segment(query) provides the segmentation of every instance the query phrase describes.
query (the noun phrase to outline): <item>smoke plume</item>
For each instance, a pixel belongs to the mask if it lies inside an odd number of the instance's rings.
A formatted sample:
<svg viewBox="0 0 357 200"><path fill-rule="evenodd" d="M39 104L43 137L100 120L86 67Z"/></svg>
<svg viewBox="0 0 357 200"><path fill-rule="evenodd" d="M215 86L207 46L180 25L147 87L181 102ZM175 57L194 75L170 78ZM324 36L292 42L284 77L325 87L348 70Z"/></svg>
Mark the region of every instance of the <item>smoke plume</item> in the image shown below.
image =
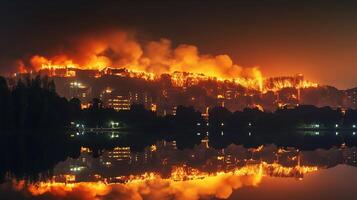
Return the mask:
<svg viewBox="0 0 357 200"><path fill-rule="evenodd" d="M202 73L209 76L213 76L223 78L256 77L256 73L251 72L261 72L256 68L243 68L234 63L230 57L226 54L216 55L201 54L196 46L188 44L181 44L177 46L173 46L171 40L163 38L157 41L150 41L140 42L133 33L118 30L114 31L83 36L72 40L69 45L62 47L59 51L54 54L34 54L28 61L19 59L18 64L19 70L24 71L36 71L42 68L71 67L85 69L102 69L106 67L121 68L125 67L130 70L137 70L156 74L171 73L176 71L198 73ZM27 63L26 67L23 63Z"/></svg>

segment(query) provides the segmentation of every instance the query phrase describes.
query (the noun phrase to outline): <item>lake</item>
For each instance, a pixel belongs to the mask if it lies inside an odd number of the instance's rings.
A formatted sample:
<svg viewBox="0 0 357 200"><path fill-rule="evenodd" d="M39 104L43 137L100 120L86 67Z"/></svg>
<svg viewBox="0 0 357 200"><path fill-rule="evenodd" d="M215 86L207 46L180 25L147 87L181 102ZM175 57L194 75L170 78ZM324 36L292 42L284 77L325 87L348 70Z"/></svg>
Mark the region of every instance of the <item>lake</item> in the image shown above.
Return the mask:
<svg viewBox="0 0 357 200"><path fill-rule="evenodd" d="M273 144L258 145L253 147L245 147L241 145L231 144L222 149L210 147L210 140L206 137L191 148L179 148L176 140L159 140L139 151L130 146L116 145L99 150L78 144L70 144L78 149L78 153L69 153L65 156L59 154L61 146L50 146L43 152L39 153L42 159L49 160L53 157L59 158L49 164L33 155L26 159L19 157L19 161L22 165L13 165L13 170L8 170L3 176L3 182L0 188L1 198L9 199L143 199L275 199L355 199L357 193L356 189L357 177L357 147L349 147L344 144L327 149L317 148L313 150L300 150L295 147L279 147ZM47 168L38 169L32 166L39 166L47 164ZM27 169L20 169L23 165Z"/></svg>

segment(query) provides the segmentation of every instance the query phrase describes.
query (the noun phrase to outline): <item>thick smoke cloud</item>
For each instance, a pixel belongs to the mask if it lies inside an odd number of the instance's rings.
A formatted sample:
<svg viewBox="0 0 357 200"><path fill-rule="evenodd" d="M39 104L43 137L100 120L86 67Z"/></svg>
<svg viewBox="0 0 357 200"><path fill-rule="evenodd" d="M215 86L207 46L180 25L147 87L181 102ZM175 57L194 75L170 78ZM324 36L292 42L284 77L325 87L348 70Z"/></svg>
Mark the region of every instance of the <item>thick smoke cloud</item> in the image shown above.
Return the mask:
<svg viewBox="0 0 357 200"><path fill-rule="evenodd" d="M181 44L173 46L171 40L163 38L157 41L149 41L139 42L134 33L120 30L115 30L94 34L88 34L73 40L71 44L57 52L51 55L45 56L38 54L33 55L29 60L18 60L18 68L23 71L24 69L31 70L38 70L45 66L61 66L74 67L86 69L102 69L106 67L122 68L123 67L133 70L145 71L159 75L163 73L171 73L177 71L183 72L202 73L209 76L214 76L224 78L253 77L257 77L256 72L261 73L255 68L243 68L233 63L232 59L227 54L218 55L200 54L198 47L188 44ZM26 67L24 63L29 63Z"/></svg>

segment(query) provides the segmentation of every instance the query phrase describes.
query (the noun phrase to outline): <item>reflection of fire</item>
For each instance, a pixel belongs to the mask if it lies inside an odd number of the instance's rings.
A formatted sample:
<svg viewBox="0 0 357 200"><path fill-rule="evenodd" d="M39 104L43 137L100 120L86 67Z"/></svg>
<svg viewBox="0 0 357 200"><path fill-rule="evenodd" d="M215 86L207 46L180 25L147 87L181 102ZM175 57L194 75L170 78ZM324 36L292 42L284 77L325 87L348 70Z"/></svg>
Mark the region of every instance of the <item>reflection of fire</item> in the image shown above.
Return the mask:
<svg viewBox="0 0 357 200"><path fill-rule="evenodd" d="M22 60L18 60L18 68L20 72L40 71L44 71L49 75L60 75L68 77L76 76L76 71L81 70L95 70L104 74L122 75L121 70L125 68L130 76L145 78L151 80L155 78L159 78L161 74L170 74L174 84L180 86L188 82L192 83L196 83L201 80L206 80L229 81L233 83L238 84L250 89L254 89L259 91L276 90L286 87L304 88L307 87L316 87L316 84L305 81L294 82L294 80L275 80L271 83L264 78L260 70L256 67L248 68L244 68L234 63L230 57L226 54L218 55L204 55L200 54L198 48L193 45L181 44L174 48L169 39L162 39L158 41L150 41L143 44L136 40L132 34L121 31L113 31L92 36L85 37L75 42L73 46L63 50L60 54L53 56L46 57L41 55L34 55L29 62L29 66L26 66Z"/></svg>
<svg viewBox="0 0 357 200"><path fill-rule="evenodd" d="M263 163L240 167L228 172L224 172L208 173L187 167L175 167L171 173L171 177L163 178L159 175L154 173L146 173L141 175L124 177L119 177L125 181L125 183L90 182L71 183L55 182L42 182L25 186L23 181L14 184L14 189L19 190L26 191L32 196L48 195L56 197L60 199L65 197L70 198L75 196L80 199L103 199L110 197L117 199L123 198L132 199L141 199L145 198L152 199L198 199L205 197L213 196L219 198L228 198L231 194L233 190L245 186L257 186L261 181L264 176L294 177L301 176L306 173L317 171L317 167L302 166L286 167L275 163L271 164Z"/></svg>

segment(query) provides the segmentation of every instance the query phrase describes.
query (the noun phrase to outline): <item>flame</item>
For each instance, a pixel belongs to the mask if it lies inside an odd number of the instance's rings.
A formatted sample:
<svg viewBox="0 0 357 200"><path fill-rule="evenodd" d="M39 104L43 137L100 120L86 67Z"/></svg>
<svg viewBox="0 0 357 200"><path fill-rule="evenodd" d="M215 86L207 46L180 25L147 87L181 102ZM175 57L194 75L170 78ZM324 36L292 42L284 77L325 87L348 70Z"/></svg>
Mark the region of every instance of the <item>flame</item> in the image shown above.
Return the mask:
<svg viewBox="0 0 357 200"><path fill-rule="evenodd" d="M318 84L303 79L303 75L302 74L298 74L298 75L290 77L280 77L268 79L265 80L264 89L268 91L273 91L275 92L282 89L283 88L293 88L300 89L314 87L318 87Z"/></svg>
<svg viewBox="0 0 357 200"><path fill-rule="evenodd" d="M227 172L223 171L212 173L203 172L199 170L185 166L174 167L169 178L164 178L156 173L146 173L139 175L131 175L127 177L116 177L116 179L126 180L124 183L109 183L105 181L92 182L65 183L52 181L26 185L23 181L13 182L13 189L19 191L24 191L33 196L50 195L59 199L66 198L77 197L77 199L105 199L109 197L115 198L138 199L189 199L196 200L205 197L213 197L225 199L229 197L234 190L247 185L252 186L258 186L264 176L295 177L300 177L304 174L319 170L314 166L303 166L285 167L277 163L269 164L265 162L258 163L236 168Z"/></svg>
<svg viewBox="0 0 357 200"><path fill-rule="evenodd" d="M255 152L254 153L263 151L264 147L264 145L261 145L256 148L251 148L249 149L251 152Z"/></svg>
<svg viewBox="0 0 357 200"><path fill-rule="evenodd" d="M174 85L181 86L188 83L194 84L202 80L230 81L248 88L263 92L271 90L276 91L282 88L289 87L303 88L310 87L316 87L317 84L301 80L294 84L292 80L285 79L283 80L275 80L274 83L267 84L266 81L258 67L244 68L234 63L228 54L217 55L201 54L196 46L187 44L181 44L174 48L169 39L161 39L158 41L150 41L143 44L138 41L132 33L121 31L110 32L84 37L75 42L73 46L54 56L33 55L29 62L29 66L25 66L24 61L20 60L18 63L18 68L20 73L31 71L47 71L48 75L53 76L64 76L68 77L75 76L75 70L96 70L108 73L108 68L113 69L126 69L129 77L137 77L152 80L159 78L161 74L170 74L172 78ZM113 75L123 75L117 73Z"/></svg>

